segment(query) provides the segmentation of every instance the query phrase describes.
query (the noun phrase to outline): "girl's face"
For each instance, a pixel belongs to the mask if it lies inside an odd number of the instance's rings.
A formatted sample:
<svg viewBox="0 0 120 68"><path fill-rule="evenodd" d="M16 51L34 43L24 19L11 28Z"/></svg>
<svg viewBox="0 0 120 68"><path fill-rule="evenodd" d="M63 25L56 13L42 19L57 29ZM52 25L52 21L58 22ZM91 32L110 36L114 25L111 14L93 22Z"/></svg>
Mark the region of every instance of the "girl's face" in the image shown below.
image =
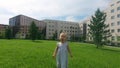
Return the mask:
<svg viewBox="0 0 120 68"><path fill-rule="evenodd" d="M66 35L65 34L61 34L60 36L60 40L63 42L66 41Z"/></svg>

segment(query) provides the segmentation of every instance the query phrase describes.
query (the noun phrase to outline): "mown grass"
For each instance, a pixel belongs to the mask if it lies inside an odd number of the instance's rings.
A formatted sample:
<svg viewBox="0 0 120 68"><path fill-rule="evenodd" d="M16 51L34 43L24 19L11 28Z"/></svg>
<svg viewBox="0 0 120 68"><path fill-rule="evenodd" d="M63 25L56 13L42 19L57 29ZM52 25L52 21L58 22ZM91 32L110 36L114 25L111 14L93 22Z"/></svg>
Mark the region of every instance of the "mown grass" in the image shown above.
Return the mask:
<svg viewBox="0 0 120 68"><path fill-rule="evenodd" d="M56 45L56 42L58 41L52 41L38 40L34 42L33 42L29 40L0 40L0 68L56 68L56 63L55 59L52 58L52 54ZM73 58L70 58L69 56L69 68L120 68L120 48L113 47L109 47L107 46L101 49L96 49L95 45L91 44L82 43L72 42L70 43L69 43L73 54Z"/></svg>

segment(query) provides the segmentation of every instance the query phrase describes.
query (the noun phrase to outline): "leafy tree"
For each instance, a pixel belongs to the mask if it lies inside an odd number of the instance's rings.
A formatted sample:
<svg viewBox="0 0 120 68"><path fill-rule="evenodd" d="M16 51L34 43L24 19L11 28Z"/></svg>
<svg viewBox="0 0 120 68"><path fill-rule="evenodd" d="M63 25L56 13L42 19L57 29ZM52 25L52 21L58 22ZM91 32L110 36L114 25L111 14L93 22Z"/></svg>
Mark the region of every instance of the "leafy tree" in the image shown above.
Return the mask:
<svg viewBox="0 0 120 68"><path fill-rule="evenodd" d="M8 39L12 39L12 32L10 28L7 28L5 31L5 38Z"/></svg>
<svg viewBox="0 0 120 68"><path fill-rule="evenodd" d="M4 39L5 37L5 32L0 32L0 39Z"/></svg>

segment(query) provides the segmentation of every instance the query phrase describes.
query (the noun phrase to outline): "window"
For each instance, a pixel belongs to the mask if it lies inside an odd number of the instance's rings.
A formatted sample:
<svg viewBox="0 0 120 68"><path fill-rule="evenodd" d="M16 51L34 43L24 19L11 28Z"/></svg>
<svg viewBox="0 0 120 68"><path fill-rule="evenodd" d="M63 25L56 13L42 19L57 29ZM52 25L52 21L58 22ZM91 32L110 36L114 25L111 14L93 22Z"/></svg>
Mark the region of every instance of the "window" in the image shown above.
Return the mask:
<svg viewBox="0 0 120 68"><path fill-rule="evenodd" d="M111 16L111 19L114 19L115 17L116 16Z"/></svg>
<svg viewBox="0 0 120 68"><path fill-rule="evenodd" d="M111 31L113 34L115 32L113 28Z"/></svg>
<svg viewBox="0 0 120 68"><path fill-rule="evenodd" d="M117 17L120 18L120 14L118 14Z"/></svg>
<svg viewBox="0 0 120 68"><path fill-rule="evenodd" d="M51 26L54 27L54 25Z"/></svg>
<svg viewBox="0 0 120 68"><path fill-rule="evenodd" d="M112 9L111 12L112 14L114 11L114 9Z"/></svg>
<svg viewBox="0 0 120 68"><path fill-rule="evenodd" d="M111 26L114 26L114 23L111 23Z"/></svg>
<svg viewBox="0 0 120 68"><path fill-rule="evenodd" d="M116 37L112 36L112 40L115 40L115 38Z"/></svg>
<svg viewBox="0 0 120 68"><path fill-rule="evenodd" d="M119 5L120 1L117 1L117 5L118 3Z"/></svg>
<svg viewBox="0 0 120 68"><path fill-rule="evenodd" d="M113 4L111 4L111 7L115 5Z"/></svg>
<svg viewBox="0 0 120 68"><path fill-rule="evenodd" d="M118 29L118 32L120 32L120 29Z"/></svg>
<svg viewBox="0 0 120 68"><path fill-rule="evenodd" d="M120 7L117 7L117 10L120 10Z"/></svg>
<svg viewBox="0 0 120 68"><path fill-rule="evenodd" d="M120 36L117 36L117 41L120 41Z"/></svg>
<svg viewBox="0 0 120 68"><path fill-rule="evenodd" d="M120 21L119 22L118 20L117 25L120 25Z"/></svg>

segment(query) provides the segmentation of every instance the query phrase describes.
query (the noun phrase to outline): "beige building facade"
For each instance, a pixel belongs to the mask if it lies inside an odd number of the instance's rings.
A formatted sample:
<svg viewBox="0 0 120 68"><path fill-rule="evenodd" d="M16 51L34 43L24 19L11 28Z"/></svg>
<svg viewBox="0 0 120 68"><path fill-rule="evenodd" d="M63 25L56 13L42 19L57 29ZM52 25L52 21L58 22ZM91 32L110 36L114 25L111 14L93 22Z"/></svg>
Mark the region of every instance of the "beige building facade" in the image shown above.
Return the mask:
<svg viewBox="0 0 120 68"><path fill-rule="evenodd" d="M107 13L106 24L109 24L109 28L112 35L111 40L112 41L116 42L119 41L120 41L120 0L112 0L109 5L106 9L105 12Z"/></svg>
<svg viewBox="0 0 120 68"><path fill-rule="evenodd" d="M57 33L57 40L59 38L59 34L62 32L66 32L67 34L68 40L70 40L70 37L73 36L80 37L80 33L81 31L80 30L79 23L73 22L64 21L54 20L43 20L46 24L46 37L47 39L51 39L56 31Z"/></svg>
<svg viewBox="0 0 120 68"><path fill-rule="evenodd" d="M83 30L82 31L83 36L85 33L86 37L86 41L91 41L92 39L92 38L89 33L89 29L88 25L90 24L90 19L92 18L89 17L85 19L86 20L81 21L79 25L81 26L79 27Z"/></svg>

